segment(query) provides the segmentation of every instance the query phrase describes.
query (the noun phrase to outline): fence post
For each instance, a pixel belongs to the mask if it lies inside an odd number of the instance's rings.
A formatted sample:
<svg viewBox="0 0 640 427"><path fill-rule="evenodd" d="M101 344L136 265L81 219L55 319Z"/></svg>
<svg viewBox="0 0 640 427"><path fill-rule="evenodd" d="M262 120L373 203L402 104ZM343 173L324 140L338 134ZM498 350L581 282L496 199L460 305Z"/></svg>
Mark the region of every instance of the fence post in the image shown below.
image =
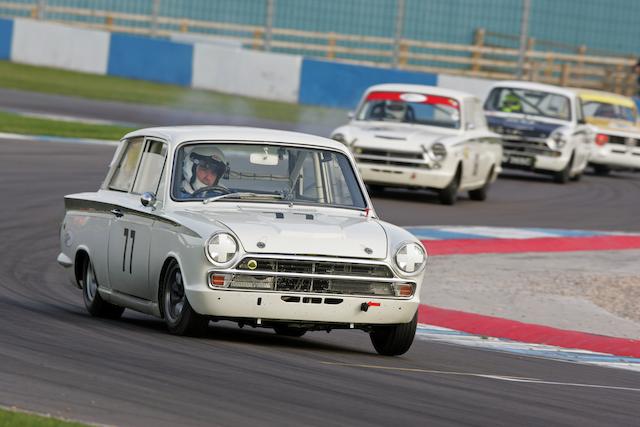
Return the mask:
<svg viewBox="0 0 640 427"><path fill-rule="evenodd" d="M561 68L560 85L561 86L567 86L568 83L570 78L570 64L568 63L563 63Z"/></svg>
<svg viewBox="0 0 640 427"><path fill-rule="evenodd" d="M400 42L399 59L399 68L403 68L404 67L408 64L409 54L409 46L406 42L402 41Z"/></svg>
<svg viewBox="0 0 640 427"><path fill-rule="evenodd" d="M271 51L272 34L274 17L275 9L275 0L267 0L267 7L265 25L265 29L264 34L265 32L264 51Z"/></svg>
<svg viewBox="0 0 640 427"><path fill-rule="evenodd" d="M31 13L31 17L35 19L41 20L45 20L46 18L46 11L47 1L45 0L38 0L37 3Z"/></svg>
<svg viewBox="0 0 640 427"><path fill-rule="evenodd" d="M587 49L587 45L581 45L577 50L578 55L580 55L580 59L577 62L577 69L576 73L582 77L584 76L584 57L586 53Z"/></svg>
<svg viewBox="0 0 640 427"><path fill-rule="evenodd" d="M405 0L397 0L396 3L397 8L396 12L395 25L394 44L393 61L394 68L398 68L400 61L400 46L403 33L404 20L405 8Z"/></svg>
<svg viewBox="0 0 640 427"><path fill-rule="evenodd" d="M544 75L545 75L546 82L550 83L553 77L554 72L553 71L554 60L554 56L552 52L547 52L546 57L546 64L545 71Z"/></svg>
<svg viewBox="0 0 640 427"><path fill-rule="evenodd" d="M151 21L151 35L156 38L158 31L158 19L160 7L160 1L162 0L153 0L152 6Z"/></svg>
<svg viewBox="0 0 640 427"><path fill-rule="evenodd" d="M259 29L256 29L253 34L253 38L252 49L257 50L259 50L262 44L263 34L263 30Z"/></svg>
<svg viewBox="0 0 640 427"><path fill-rule="evenodd" d="M531 3L531 0L523 0L523 9L521 22L520 37L519 52L518 56L517 73L517 78L522 80L524 69L524 64L526 52L527 45L528 31L528 26Z"/></svg>
<svg viewBox="0 0 640 427"><path fill-rule="evenodd" d="M336 34L332 32L331 31L328 35L328 43L327 58L330 59L335 59L336 54L335 52L335 48L337 43Z"/></svg>
<svg viewBox="0 0 640 427"><path fill-rule="evenodd" d="M481 70L481 66L480 61L482 57L482 52L481 50L484 46L485 37L486 33L486 28L477 28L475 32L474 39L474 47L478 50L474 50L472 57L472 71L476 72Z"/></svg>

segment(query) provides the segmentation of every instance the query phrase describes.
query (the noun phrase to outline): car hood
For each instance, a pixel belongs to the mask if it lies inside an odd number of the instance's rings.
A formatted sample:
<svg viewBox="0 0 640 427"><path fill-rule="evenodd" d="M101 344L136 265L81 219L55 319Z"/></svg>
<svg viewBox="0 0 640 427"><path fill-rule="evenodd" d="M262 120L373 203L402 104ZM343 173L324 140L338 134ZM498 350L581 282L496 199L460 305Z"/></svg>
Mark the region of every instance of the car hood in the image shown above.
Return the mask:
<svg viewBox="0 0 640 427"><path fill-rule="evenodd" d="M238 237L242 246L247 252L260 253L302 255L313 255L378 259L384 259L387 255L387 235L378 220L366 216L328 214L311 209L298 209L294 208L281 209L265 208L258 210L241 208L227 211L192 211L184 212L192 221L215 224L218 229L222 226L227 228Z"/></svg>
<svg viewBox="0 0 640 427"><path fill-rule="evenodd" d="M402 151L410 151L423 152L422 146L428 147L436 141L444 142L448 136L456 135L458 131L451 129L439 129L434 127L414 125L396 125L380 123L370 123L366 124L351 124L351 142L353 147L361 147L390 149L395 146Z"/></svg>
<svg viewBox="0 0 640 427"><path fill-rule="evenodd" d="M605 132L609 132L631 134L640 134L640 127L629 122L630 121L612 119L589 117L586 122L596 127L600 130Z"/></svg>
<svg viewBox="0 0 640 427"><path fill-rule="evenodd" d="M562 124L548 122L540 120L536 120L529 117L525 118L487 116L487 122L492 131L505 135L515 135L527 137L548 138L553 131L563 126Z"/></svg>

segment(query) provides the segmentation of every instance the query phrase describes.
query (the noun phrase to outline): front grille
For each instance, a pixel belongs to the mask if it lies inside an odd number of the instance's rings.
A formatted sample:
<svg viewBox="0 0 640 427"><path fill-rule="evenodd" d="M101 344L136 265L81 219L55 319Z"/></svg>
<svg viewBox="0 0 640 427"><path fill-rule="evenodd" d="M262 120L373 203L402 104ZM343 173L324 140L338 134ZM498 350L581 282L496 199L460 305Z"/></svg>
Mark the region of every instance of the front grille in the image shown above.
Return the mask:
<svg viewBox="0 0 640 427"><path fill-rule="evenodd" d="M336 262L317 260L288 260L268 258L258 258L246 257L238 263L232 274L226 274L222 272L213 274L225 274L225 286L234 289L245 289L266 290L282 292L296 292L353 295L388 296L396 295L395 281L398 281L389 267L385 265L347 262Z"/></svg>
<svg viewBox="0 0 640 427"><path fill-rule="evenodd" d="M429 166L425 162L423 153L400 151L391 151L357 148L355 152L356 160L360 163L366 163L418 168L423 167L428 168Z"/></svg>
<svg viewBox="0 0 640 427"><path fill-rule="evenodd" d="M363 277L392 278L393 274L388 266L384 265L321 261L313 260L289 260L266 258L253 258L247 257L240 261L236 268L239 270L249 271L274 272L333 275ZM256 262L254 268L249 268L249 261Z"/></svg>
<svg viewBox="0 0 640 427"><path fill-rule="evenodd" d="M509 136L504 136L502 140L503 148L507 151L519 152L533 154L549 154L554 151L546 144L546 139L538 138L525 138Z"/></svg>
<svg viewBox="0 0 640 427"><path fill-rule="evenodd" d="M620 136L609 135L609 143L619 145L625 145L633 147L640 147L640 139L629 138Z"/></svg>

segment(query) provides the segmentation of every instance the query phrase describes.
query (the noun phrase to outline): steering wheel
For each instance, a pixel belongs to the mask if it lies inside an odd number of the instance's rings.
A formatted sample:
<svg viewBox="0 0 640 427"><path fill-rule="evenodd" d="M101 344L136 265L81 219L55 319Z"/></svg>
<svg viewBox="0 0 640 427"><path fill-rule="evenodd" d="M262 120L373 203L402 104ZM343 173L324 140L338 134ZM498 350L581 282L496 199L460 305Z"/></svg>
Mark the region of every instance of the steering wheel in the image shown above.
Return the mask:
<svg viewBox="0 0 640 427"><path fill-rule="evenodd" d="M201 188L195 191L190 195L193 197L197 197L201 195L205 194L210 191L215 191L219 192L223 194L230 194L232 191L228 188L226 186L220 185L216 185L212 186L209 186Z"/></svg>

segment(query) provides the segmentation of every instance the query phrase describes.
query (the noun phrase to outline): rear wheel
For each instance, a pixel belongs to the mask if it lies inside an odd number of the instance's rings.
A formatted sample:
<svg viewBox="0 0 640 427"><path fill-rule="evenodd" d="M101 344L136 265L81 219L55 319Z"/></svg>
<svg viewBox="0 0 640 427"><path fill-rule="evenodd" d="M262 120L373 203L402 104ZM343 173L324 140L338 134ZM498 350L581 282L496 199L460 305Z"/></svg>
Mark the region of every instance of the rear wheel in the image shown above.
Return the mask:
<svg viewBox="0 0 640 427"><path fill-rule="evenodd" d="M492 166L487 177L485 182L482 187L474 190L470 190L468 194L471 200L478 201L482 201L486 200L488 191L494 171L493 165Z"/></svg>
<svg viewBox="0 0 640 427"><path fill-rule="evenodd" d="M417 311L413 318L409 323L389 326L382 326L376 327L370 333L370 337L373 345L378 354L388 356L395 356L403 354L408 351L412 344L414 339L417 326Z"/></svg>
<svg viewBox="0 0 640 427"><path fill-rule="evenodd" d="M442 204L447 205L451 205L455 204L457 197L458 190L460 186L461 174L461 169L459 166L456 173L449 184L444 189L440 190L439 195L439 199Z"/></svg>
<svg viewBox="0 0 640 427"><path fill-rule="evenodd" d="M122 307L111 304L103 300L98 290L99 286L96 277L95 271L92 265L91 260L87 257L84 264L83 271L82 290L84 303L87 310L92 316L114 319L120 318L125 309Z"/></svg>
<svg viewBox="0 0 640 427"><path fill-rule="evenodd" d="M304 335L308 330L304 328L288 327L290 326L278 325L280 326L274 326L273 328L276 334L283 336L292 337L300 337Z"/></svg>
<svg viewBox="0 0 640 427"><path fill-rule="evenodd" d="M195 336L204 334L207 328L209 321L207 317L196 313L190 305L186 297L181 271L177 262L173 261L168 267L164 277L161 295L162 312L169 332L176 335L186 335Z"/></svg>

